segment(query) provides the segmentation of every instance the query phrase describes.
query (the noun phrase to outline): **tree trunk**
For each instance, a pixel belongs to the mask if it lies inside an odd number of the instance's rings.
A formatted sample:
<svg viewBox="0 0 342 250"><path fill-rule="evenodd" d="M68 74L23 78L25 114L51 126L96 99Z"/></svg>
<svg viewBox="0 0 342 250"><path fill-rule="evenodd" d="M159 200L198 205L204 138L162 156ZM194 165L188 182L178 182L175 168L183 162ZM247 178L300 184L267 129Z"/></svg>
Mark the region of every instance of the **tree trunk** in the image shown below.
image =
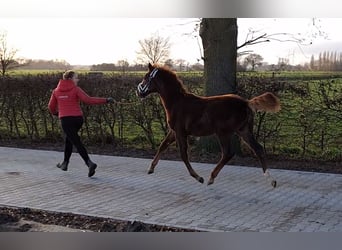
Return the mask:
<svg viewBox="0 0 342 250"><path fill-rule="evenodd" d="M236 75L237 53L237 18L203 18L201 22L199 34L202 39L203 50L205 95L209 96L233 93L236 93ZM201 148L208 152L219 151L220 148L216 140L213 140L212 137L203 137L199 143ZM232 149L237 154L241 154L241 150L239 140L235 135L232 141Z"/></svg>
<svg viewBox="0 0 342 250"><path fill-rule="evenodd" d="M231 93L236 93L236 72L237 50L237 18L203 18L201 22L200 31L200 35L202 39L203 48L204 72L205 92L207 96Z"/></svg>

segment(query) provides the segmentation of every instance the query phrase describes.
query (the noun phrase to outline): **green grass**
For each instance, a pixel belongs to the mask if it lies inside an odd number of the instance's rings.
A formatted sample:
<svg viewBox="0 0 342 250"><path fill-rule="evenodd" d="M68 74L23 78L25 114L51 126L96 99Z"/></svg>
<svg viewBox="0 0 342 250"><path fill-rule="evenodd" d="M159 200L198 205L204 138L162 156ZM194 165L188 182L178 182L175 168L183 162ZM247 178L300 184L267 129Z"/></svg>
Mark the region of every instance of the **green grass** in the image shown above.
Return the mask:
<svg viewBox="0 0 342 250"><path fill-rule="evenodd" d="M295 80L312 79L318 78L323 79L342 78L342 72L334 71L278 71L280 72L265 71L247 72L249 71L245 72L238 72L237 76L240 77L251 77L256 76L261 77L272 78L273 76L276 78L286 78Z"/></svg>

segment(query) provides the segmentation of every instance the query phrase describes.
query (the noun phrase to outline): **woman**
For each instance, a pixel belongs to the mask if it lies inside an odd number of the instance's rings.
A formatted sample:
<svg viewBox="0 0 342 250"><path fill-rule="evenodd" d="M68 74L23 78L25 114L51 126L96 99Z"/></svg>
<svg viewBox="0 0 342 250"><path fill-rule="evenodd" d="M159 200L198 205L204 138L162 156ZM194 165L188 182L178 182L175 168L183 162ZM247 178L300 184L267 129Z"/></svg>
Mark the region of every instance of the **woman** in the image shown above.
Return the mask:
<svg viewBox="0 0 342 250"><path fill-rule="evenodd" d="M65 135L64 159L62 163L58 163L57 167L64 171L67 171L69 162L73 149L73 145L77 148L78 152L88 167L89 168L88 177L94 176L97 165L91 161L86 149L82 143L78 134L83 124L83 114L80 105L80 101L90 105L113 103L113 98L109 97L107 98L91 97L86 94L77 84L79 80L76 73L70 70L63 73L63 79L60 80L57 87L52 92L48 106L50 113L59 117L61 121L61 125Z"/></svg>

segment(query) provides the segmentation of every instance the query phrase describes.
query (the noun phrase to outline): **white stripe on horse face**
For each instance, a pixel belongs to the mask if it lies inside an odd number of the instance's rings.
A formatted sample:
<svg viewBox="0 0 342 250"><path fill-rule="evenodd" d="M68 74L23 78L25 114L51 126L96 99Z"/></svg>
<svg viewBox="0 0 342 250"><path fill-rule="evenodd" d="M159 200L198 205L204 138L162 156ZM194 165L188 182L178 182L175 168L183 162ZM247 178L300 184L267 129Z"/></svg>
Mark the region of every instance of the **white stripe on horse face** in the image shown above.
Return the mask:
<svg viewBox="0 0 342 250"><path fill-rule="evenodd" d="M145 94L148 90L152 80L156 75L156 74L158 71L158 69L156 68L152 70L149 76L148 82L144 85L143 85L146 81L144 80L140 83L138 85L138 90L141 94Z"/></svg>
<svg viewBox="0 0 342 250"><path fill-rule="evenodd" d="M140 93L145 93L146 92L148 87L147 84L144 86L143 85L144 81L143 80L140 84L139 82L138 89Z"/></svg>
<svg viewBox="0 0 342 250"><path fill-rule="evenodd" d="M156 67L155 70L154 68L150 74L150 77L151 79L155 77L155 76L158 71L158 70Z"/></svg>
<svg viewBox="0 0 342 250"><path fill-rule="evenodd" d="M156 68L152 70L149 76L149 79L147 83L143 86L144 80L140 83L138 85L138 91L143 94L145 94L148 90L149 87L151 83L151 80L155 77L157 72L158 72L158 69Z"/></svg>

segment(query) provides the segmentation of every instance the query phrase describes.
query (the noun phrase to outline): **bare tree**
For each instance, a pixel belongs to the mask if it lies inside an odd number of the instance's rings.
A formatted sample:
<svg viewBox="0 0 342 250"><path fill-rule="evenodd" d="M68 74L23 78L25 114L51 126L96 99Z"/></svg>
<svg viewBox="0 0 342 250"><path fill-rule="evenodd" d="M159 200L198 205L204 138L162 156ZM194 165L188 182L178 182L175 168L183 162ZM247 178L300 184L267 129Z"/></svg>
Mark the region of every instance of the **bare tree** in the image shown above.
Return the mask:
<svg viewBox="0 0 342 250"><path fill-rule="evenodd" d="M174 61L173 60L169 58L170 59L168 59L163 63L170 68L173 68L174 66Z"/></svg>
<svg viewBox="0 0 342 250"><path fill-rule="evenodd" d="M291 42L297 44L300 48L300 46L304 46L311 45L316 38L319 37L326 39L328 39L328 34L322 30L322 28L319 23L319 19L313 18L309 19L308 26L308 31L303 33L296 33L296 34L285 32L278 32L270 34L261 30L257 30L250 28L243 43L237 46L237 48L239 50L239 55L243 55L248 54L252 52L252 50L241 51L242 48L245 48L252 45L274 41L279 42Z"/></svg>
<svg viewBox="0 0 342 250"><path fill-rule="evenodd" d="M7 42L7 33L1 33L0 36L0 71L2 76L4 76L8 70L18 67L20 64L14 59L16 54L18 51L17 49L9 48Z"/></svg>
<svg viewBox="0 0 342 250"><path fill-rule="evenodd" d="M129 66L129 62L128 64L127 60L118 60L117 63L117 65L121 72L124 73L126 72Z"/></svg>
<svg viewBox="0 0 342 250"><path fill-rule="evenodd" d="M260 66L261 65L262 65L263 58L262 56L258 54L253 53L251 54L250 54L244 58L244 63L246 66L246 68L249 64L251 66L251 70L254 71L256 67Z"/></svg>
<svg viewBox="0 0 342 250"><path fill-rule="evenodd" d="M187 63L184 59L179 59L175 60L175 65L179 66L178 67L178 70L181 71L185 71Z"/></svg>
<svg viewBox="0 0 342 250"><path fill-rule="evenodd" d="M282 71L282 70L286 70L287 67L288 69L289 63L289 59L287 58L278 58L278 65L277 63L278 69Z"/></svg>
<svg viewBox="0 0 342 250"><path fill-rule="evenodd" d="M164 38L160 36L160 35L156 33L150 37L143 40L139 40L139 45L140 43L141 48L139 52L137 52L139 61L144 64L149 62L154 63L164 63L169 57L171 45L169 41L169 38Z"/></svg>

